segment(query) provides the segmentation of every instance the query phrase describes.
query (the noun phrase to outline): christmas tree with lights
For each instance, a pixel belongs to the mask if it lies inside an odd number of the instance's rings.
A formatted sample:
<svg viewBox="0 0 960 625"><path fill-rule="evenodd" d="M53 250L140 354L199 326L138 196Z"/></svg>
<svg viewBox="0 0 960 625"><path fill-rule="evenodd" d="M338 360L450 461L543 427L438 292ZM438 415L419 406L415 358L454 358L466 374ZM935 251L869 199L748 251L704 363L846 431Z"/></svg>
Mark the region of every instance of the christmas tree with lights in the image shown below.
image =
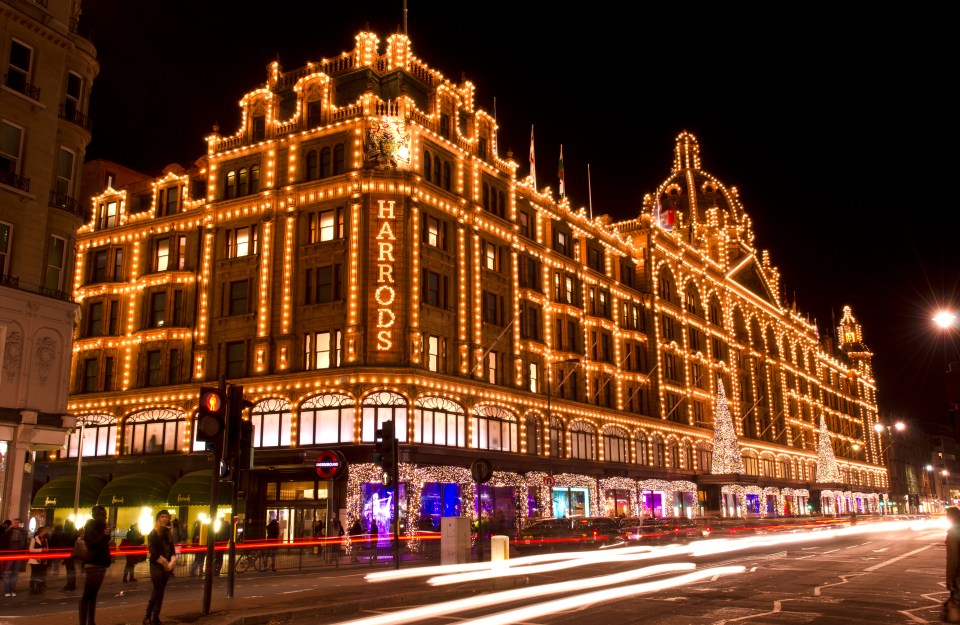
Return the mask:
<svg viewBox="0 0 960 625"><path fill-rule="evenodd" d="M840 482L840 474L836 459L833 450L830 435L823 415L821 413L818 447L818 458L816 476L816 482L821 483L833 483Z"/></svg>
<svg viewBox="0 0 960 625"><path fill-rule="evenodd" d="M731 414L727 401L722 380L718 380L718 391L715 411L713 452L711 474L743 474L744 470L736 433Z"/></svg>

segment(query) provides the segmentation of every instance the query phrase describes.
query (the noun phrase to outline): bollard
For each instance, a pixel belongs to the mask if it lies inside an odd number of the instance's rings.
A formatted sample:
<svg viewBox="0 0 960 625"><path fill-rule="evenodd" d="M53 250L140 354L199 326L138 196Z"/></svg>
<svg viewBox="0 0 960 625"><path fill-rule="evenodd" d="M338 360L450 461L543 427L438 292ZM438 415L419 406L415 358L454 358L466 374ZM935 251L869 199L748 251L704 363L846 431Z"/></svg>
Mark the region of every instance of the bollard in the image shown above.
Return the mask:
<svg viewBox="0 0 960 625"><path fill-rule="evenodd" d="M509 559L509 537L505 535L495 535L491 537L491 563L495 565L497 563L505 564L505 561Z"/></svg>

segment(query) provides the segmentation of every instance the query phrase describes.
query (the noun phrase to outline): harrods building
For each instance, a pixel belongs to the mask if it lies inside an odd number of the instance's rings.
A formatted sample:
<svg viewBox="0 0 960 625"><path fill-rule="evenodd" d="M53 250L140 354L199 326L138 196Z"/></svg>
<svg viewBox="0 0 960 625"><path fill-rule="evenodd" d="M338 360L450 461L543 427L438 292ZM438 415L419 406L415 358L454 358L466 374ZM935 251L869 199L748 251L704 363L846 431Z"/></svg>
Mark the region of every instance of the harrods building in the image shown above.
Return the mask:
<svg viewBox="0 0 960 625"><path fill-rule="evenodd" d="M876 392L869 352L849 308L830 341L781 297L780 277L767 252L756 248L751 223L734 190L701 169L698 141L686 132L664 150L664 181L627 222L592 217L518 174L519 164L499 151L495 118L477 105L470 81L453 82L414 56L408 37L361 32L352 51L287 72L271 62L265 82L243 97L235 127L206 137L207 152L187 168L171 165L161 177L127 176L127 184L104 187L111 163L90 163L87 175L100 187L92 201L93 217L78 233L74 297L83 307L73 354L69 410L85 425L39 467L35 513L65 517L73 506L47 496L73 480L82 453L83 506L106 503L122 528L144 508L171 505L189 523L210 504L202 488L177 487L202 480L212 461L192 434L199 387L225 379L244 388L254 429L254 467L243 480L239 508L249 536L261 535L268 516L279 516L287 539L313 534L314 525L339 513L342 522L388 523L386 501L399 495L404 526L430 529L445 515L501 516L516 526L532 516L729 514L767 516L876 509L888 486L878 435ZM741 475L711 472L714 411L720 380L726 389L745 469ZM400 493L383 486L372 458L375 429L393 419L402 444ZM838 483L816 484L819 417L824 416L841 474ZM313 462L322 449L339 449L350 463L343 479L320 481ZM477 457L491 461L496 473L488 484L475 485L468 468Z"/></svg>

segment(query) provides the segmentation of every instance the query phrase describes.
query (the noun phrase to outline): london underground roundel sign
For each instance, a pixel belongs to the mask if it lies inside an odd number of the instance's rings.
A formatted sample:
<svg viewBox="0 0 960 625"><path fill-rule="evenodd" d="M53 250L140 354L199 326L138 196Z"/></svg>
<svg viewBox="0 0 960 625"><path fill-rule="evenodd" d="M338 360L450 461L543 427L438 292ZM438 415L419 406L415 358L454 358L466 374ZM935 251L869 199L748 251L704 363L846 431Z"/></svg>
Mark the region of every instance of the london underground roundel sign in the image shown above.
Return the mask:
<svg viewBox="0 0 960 625"><path fill-rule="evenodd" d="M343 455L339 451L333 450L325 450L320 453L315 462L316 471L319 477L325 480L334 479L340 476L346 468L346 461Z"/></svg>

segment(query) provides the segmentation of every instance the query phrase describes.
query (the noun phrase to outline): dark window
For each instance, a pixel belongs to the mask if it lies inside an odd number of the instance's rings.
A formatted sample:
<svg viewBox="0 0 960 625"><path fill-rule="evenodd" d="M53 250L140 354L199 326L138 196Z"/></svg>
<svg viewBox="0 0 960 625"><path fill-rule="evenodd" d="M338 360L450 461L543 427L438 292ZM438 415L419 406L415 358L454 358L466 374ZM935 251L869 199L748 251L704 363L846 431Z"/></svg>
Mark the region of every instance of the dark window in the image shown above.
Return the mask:
<svg viewBox="0 0 960 625"><path fill-rule="evenodd" d="M68 72L67 81L64 104L64 118L71 120L78 119L77 115L80 111L80 102L82 95L82 77L73 72Z"/></svg>
<svg viewBox="0 0 960 625"><path fill-rule="evenodd" d="M443 188L448 191L452 190L451 189L451 168L449 162L443 162Z"/></svg>
<svg viewBox="0 0 960 625"><path fill-rule="evenodd" d="M525 237L532 238L531 233L532 233L531 226L532 218L526 211L520 211L518 214L518 221L520 234Z"/></svg>
<svg viewBox="0 0 960 625"><path fill-rule="evenodd" d="M81 382L81 392L92 392L97 390L98 374L98 360L95 358L88 358L84 360L83 367L83 376Z"/></svg>
<svg viewBox="0 0 960 625"><path fill-rule="evenodd" d="M345 169L345 149L344 144L340 143L335 145L333 152L333 174L335 175L344 173Z"/></svg>
<svg viewBox="0 0 960 625"><path fill-rule="evenodd" d="M241 168L238 173L237 182L237 195L241 197L247 195L248 191L249 177L248 170L245 168Z"/></svg>
<svg viewBox="0 0 960 625"><path fill-rule="evenodd" d="M321 120L321 103L318 101L307 102L307 127L310 128L314 127L320 124Z"/></svg>
<svg viewBox="0 0 960 625"><path fill-rule="evenodd" d="M260 173L260 169L259 165L255 165L251 167L250 174L250 194L259 192Z"/></svg>
<svg viewBox="0 0 960 625"><path fill-rule="evenodd" d="M319 175L319 156L317 150L311 150L307 152L305 163L305 173L304 171L305 180L309 181L317 179Z"/></svg>
<svg viewBox="0 0 960 625"><path fill-rule="evenodd" d="M10 54L8 62L6 81L7 86L19 92L23 93L27 92L26 87L30 80L32 53L32 49L21 43L15 40L11 40Z"/></svg>
<svg viewBox="0 0 960 625"><path fill-rule="evenodd" d="M94 283L107 281L108 277L107 271L108 263L108 250L99 250L92 253L93 255L91 265L91 273L89 282Z"/></svg>
<svg viewBox="0 0 960 625"><path fill-rule="evenodd" d="M428 182L432 180L432 158L431 154L428 150L424 150L423 153L424 157L423 164L423 169L424 179Z"/></svg>
<svg viewBox="0 0 960 625"><path fill-rule="evenodd" d="M340 300L342 296L342 264L307 269L305 273L305 304L326 303Z"/></svg>
<svg viewBox="0 0 960 625"><path fill-rule="evenodd" d="M114 385L115 369L113 357L106 357L104 360L104 374L103 391L109 391L115 390Z"/></svg>
<svg viewBox="0 0 960 625"><path fill-rule="evenodd" d="M621 284L633 288L635 284L635 270L633 266L621 264L620 280Z"/></svg>
<svg viewBox="0 0 960 625"><path fill-rule="evenodd" d="M110 300L108 327L108 335L115 336L119 334L119 323L120 303L120 299Z"/></svg>
<svg viewBox="0 0 960 625"><path fill-rule="evenodd" d="M242 341L226 343L226 378L239 378L246 376L245 357L245 345Z"/></svg>
<svg viewBox="0 0 960 625"><path fill-rule="evenodd" d="M265 116L254 116L253 118L252 131L253 129L252 137L253 141L257 142L265 140Z"/></svg>
<svg viewBox="0 0 960 625"><path fill-rule="evenodd" d="M450 123L450 116L445 113L441 113L440 118L440 128L439 132L442 137L449 139L450 137L451 124Z"/></svg>
<svg viewBox="0 0 960 625"><path fill-rule="evenodd" d="M699 330L693 326L689 326L688 329L689 349L693 351L701 351L701 342L700 338L701 336Z"/></svg>
<svg viewBox="0 0 960 625"><path fill-rule="evenodd" d="M577 322L572 320L567 320L567 351L575 352L580 351L578 348L578 333Z"/></svg>
<svg viewBox="0 0 960 625"><path fill-rule="evenodd" d="M112 276L112 280L118 282L123 280L123 262L124 252L123 248L117 248L114 252L114 259Z"/></svg>
<svg viewBox="0 0 960 625"><path fill-rule="evenodd" d="M424 270L422 277L423 290L422 295L422 302L434 306L441 307L445 306L446 300L445 286L446 278L432 271Z"/></svg>
<svg viewBox="0 0 960 625"><path fill-rule="evenodd" d="M248 304L249 282L246 280L234 281L229 284L228 316L248 314Z"/></svg>
<svg viewBox="0 0 960 625"><path fill-rule="evenodd" d="M539 341L540 337L539 327L540 329L540 309L529 305L524 311L523 315L525 319L524 323L522 325L525 331L525 338Z"/></svg>
<svg viewBox="0 0 960 625"><path fill-rule="evenodd" d="M604 270L604 258L603 251L594 247L590 247L588 250L588 266L594 270L602 273Z"/></svg>
<svg viewBox="0 0 960 625"><path fill-rule="evenodd" d="M498 324L498 319L497 294L485 291L483 294L483 303L482 318L484 322Z"/></svg>
<svg viewBox="0 0 960 625"><path fill-rule="evenodd" d="M175 290L174 293L172 317L172 326L181 327L184 325L184 291L180 290Z"/></svg>
<svg viewBox="0 0 960 625"><path fill-rule="evenodd" d="M328 147L323 147L320 152L320 178L325 178L331 176L331 149Z"/></svg>
<svg viewBox="0 0 960 625"><path fill-rule="evenodd" d="M92 337L101 336L103 332L103 315L104 303L99 301L90 303L87 313L88 320L87 331L87 336Z"/></svg>
<svg viewBox="0 0 960 625"><path fill-rule="evenodd" d="M171 349L168 353L168 375L167 384L176 384L180 382L181 371L181 353L179 349Z"/></svg>
<svg viewBox="0 0 960 625"><path fill-rule="evenodd" d="M441 160L439 156L434 156L434 177L433 182L439 187L441 183L442 169L442 164Z"/></svg>
<svg viewBox="0 0 960 625"><path fill-rule="evenodd" d="M166 200L165 207L162 213L164 215L172 215L177 213L179 208L180 191L180 187L171 187L166 189Z"/></svg>
<svg viewBox="0 0 960 625"><path fill-rule="evenodd" d="M480 137L478 140L478 147L477 149L478 157L482 159L486 159L487 155L487 137Z"/></svg>
<svg viewBox="0 0 960 625"><path fill-rule="evenodd" d="M152 350L147 352L147 386L158 386L162 383L161 376L161 372L162 352L159 350Z"/></svg>
<svg viewBox="0 0 960 625"><path fill-rule="evenodd" d="M150 310L149 314L148 327L153 328L161 327L165 324L166 302L166 292L160 291L151 294L150 301Z"/></svg>

